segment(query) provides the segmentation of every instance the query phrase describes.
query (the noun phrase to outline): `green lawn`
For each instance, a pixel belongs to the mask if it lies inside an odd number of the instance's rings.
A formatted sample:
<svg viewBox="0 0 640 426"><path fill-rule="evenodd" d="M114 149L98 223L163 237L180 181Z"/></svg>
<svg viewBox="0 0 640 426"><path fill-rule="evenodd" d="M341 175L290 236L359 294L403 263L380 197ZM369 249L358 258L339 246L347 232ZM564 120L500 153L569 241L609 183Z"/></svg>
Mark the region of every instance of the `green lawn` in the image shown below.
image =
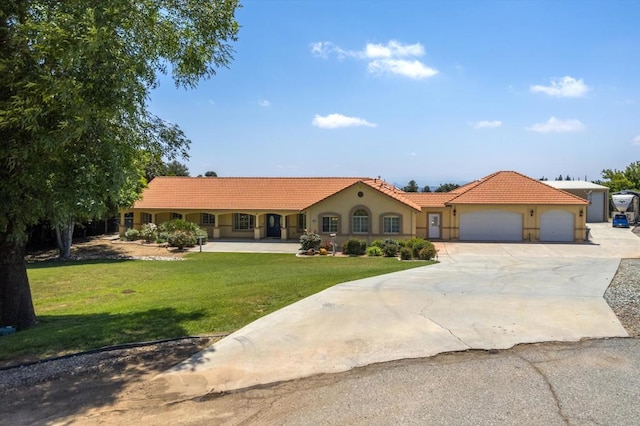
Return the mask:
<svg viewBox="0 0 640 426"><path fill-rule="evenodd" d="M0 361L21 357L35 357L40 358L81 351L109 345L183 336L231 332L273 311L338 283L426 265L426 262L403 262L387 258L353 258L322 256L299 258L289 254L194 253L187 256L185 261L106 261L46 262L29 265L28 271L38 322L37 326L10 336L0 337Z"/></svg>

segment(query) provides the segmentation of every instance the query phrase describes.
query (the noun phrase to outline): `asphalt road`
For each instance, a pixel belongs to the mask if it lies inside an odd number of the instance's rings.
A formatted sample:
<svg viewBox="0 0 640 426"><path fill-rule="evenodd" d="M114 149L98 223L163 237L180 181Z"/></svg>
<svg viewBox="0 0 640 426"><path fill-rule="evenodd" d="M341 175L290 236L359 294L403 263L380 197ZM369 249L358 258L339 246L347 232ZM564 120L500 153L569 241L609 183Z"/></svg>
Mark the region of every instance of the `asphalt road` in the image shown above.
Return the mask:
<svg viewBox="0 0 640 426"><path fill-rule="evenodd" d="M370 365L341 373L327 374L223 394L212 394L192 399L167 402L151 399L138 400L134 405L105 407L83 417L73 417L74 424L119 425L123 424L230 425L543 425L630 425L640 424L640 339L615 338L571 342L524 344L507 350L473 351L442 354L430 358L410 359Z"/></svg>

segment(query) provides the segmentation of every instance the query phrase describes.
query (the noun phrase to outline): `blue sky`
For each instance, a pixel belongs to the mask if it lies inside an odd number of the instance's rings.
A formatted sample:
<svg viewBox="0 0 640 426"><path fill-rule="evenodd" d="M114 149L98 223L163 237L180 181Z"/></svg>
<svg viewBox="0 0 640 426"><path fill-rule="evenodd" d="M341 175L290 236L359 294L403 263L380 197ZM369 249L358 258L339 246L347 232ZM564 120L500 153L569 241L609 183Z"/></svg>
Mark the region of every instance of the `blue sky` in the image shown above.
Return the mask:
<svg viewBox="0 0 640 426"><path fill-rule="evenodd" d="M378 176L402 186L412 178L421 186L452 182L466 182L500 170L514 170L536 178L554 178L559 174L595 180L604 168L623 169L640 155L640 1L324 1L246 0L236 16L241 26L232 64L193 90L176 89L169 79L163 79L151 99L151 110L162 118L179 125L192 141L188 166L192 177L212 169L222 176Z"/></svg>

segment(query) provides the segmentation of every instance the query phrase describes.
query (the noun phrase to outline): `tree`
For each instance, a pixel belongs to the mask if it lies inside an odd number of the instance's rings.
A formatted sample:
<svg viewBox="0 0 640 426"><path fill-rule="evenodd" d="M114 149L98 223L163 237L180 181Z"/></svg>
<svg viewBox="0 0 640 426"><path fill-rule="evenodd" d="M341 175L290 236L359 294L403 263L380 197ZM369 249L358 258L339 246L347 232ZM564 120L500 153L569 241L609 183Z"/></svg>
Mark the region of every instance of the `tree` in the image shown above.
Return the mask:
<svg viewBox="0 0 640 426"><path fill-rule="evenodd" d="M70 2L54 0L35 0L27 2L1 2L0 7L0 167L0 319L0 325L14 325L20 330L36 323L24 258L27 226L49 218L61 224L68 224L84 216L92 216L108 209L133 203L144 184L145 158L173 158L187 154L188 142L178 127L153 116L147 107L150 90L157 86L159 73L170 73L177 87L193 88L201 79L212 77L218 68L228 66L238 30L234 15L238 0L184 0L180 2L165 0L111 0L107 2Z"/></svg>
<svg viewBox="0 0 640 426"><path fill-rule="evenodd" d="M216 177L218 176L216 172L214 171L207 171L204 176L207 177Z"/></svg>
<svg viewBox="0 0 640 426"><path fill-rule="evenodd" d="M426 185L422 188L421 192L426 193L432 192L431 191L431 190L429 186L430 185Z"/></svg>
<svg viewBox="0 0 640 426"><path fill-rule="evenodd" d="M616 192L627 189L634 190L640 190L640 160L632 163L623 171L613 169L604 169L602 172L602 176L604 180L600 180L593 182L609 187L611 192Z"/></svg>
<svg viewBox="0 0 640 426"><path fill-rule="evenodd" d="M410 180L408 184L408 185L403 188L403 191L408 192L418 192L418 186L415 180Z"/></svg>
<svg viewBox="0 0 640 426"><path fill-rule="evenodd" d="M563 181L563 177L564 176L560 175L554 180L559 181Z"/></svg>
<svg viewBox="0 0 640 426"><path fill-rule="evenodd" d="M435 192L449 192L455 189L460 187L460 185L453 183L444 183L446 184L441 184L437 189L436 187Z"/></svg>
<svg viewBox="0 0 640 426"><path fill-rule="evenodd" d="M176 160L174 160L168 163L167 163L165 167L165 171L163 175L168 176L189 176L189 171L186 165L181 163Z"/></svg>

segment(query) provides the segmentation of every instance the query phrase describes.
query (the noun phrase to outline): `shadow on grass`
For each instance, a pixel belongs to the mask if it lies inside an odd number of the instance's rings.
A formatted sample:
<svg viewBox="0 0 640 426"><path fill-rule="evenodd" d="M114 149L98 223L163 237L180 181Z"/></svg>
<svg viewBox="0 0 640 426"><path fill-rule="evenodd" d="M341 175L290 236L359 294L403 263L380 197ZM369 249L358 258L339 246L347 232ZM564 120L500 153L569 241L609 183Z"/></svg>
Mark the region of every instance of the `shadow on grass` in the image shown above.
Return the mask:
<svg viewBox="0 0 640 426"><path fill-rule="evenodd" d="M83 259L79 260L73 259L68 260L54 259L42 261L32 262L27 262L27 270L32 269L41 269L66 266L77 265L104 264L114 264L132 261L137 259L121 258L114 259L104 258L98 258L96 259Z"/></svg>
<svg viewBox="0 0 640 426"><path fill-rule="evenodd" d="M10 418L17 423L43 424L52 423L82 415L88 411L110 409L124 398L142 400L162 393L162 389L156 389L150 379L157 374L183 361L209 345L213 340L205 338L192 338L122 350L118 349L70 356L61 359L43 362L28 367L11 369L0 372L6 378L10 375L15 377L10 380L12 389L4 389L12 396L4 403ZM186 330L181 324L202 317L203 313L182 313L168 309L154 309L140 313L54 316L41 316L39 326L20 332L3 341L14 346L19 343L27 347L31 353L36 345L36 353L59 354L64 351L75 352L123 343L155 340L187 335ZM204 361L196 357L188 362L193 365Z"/></svg>

